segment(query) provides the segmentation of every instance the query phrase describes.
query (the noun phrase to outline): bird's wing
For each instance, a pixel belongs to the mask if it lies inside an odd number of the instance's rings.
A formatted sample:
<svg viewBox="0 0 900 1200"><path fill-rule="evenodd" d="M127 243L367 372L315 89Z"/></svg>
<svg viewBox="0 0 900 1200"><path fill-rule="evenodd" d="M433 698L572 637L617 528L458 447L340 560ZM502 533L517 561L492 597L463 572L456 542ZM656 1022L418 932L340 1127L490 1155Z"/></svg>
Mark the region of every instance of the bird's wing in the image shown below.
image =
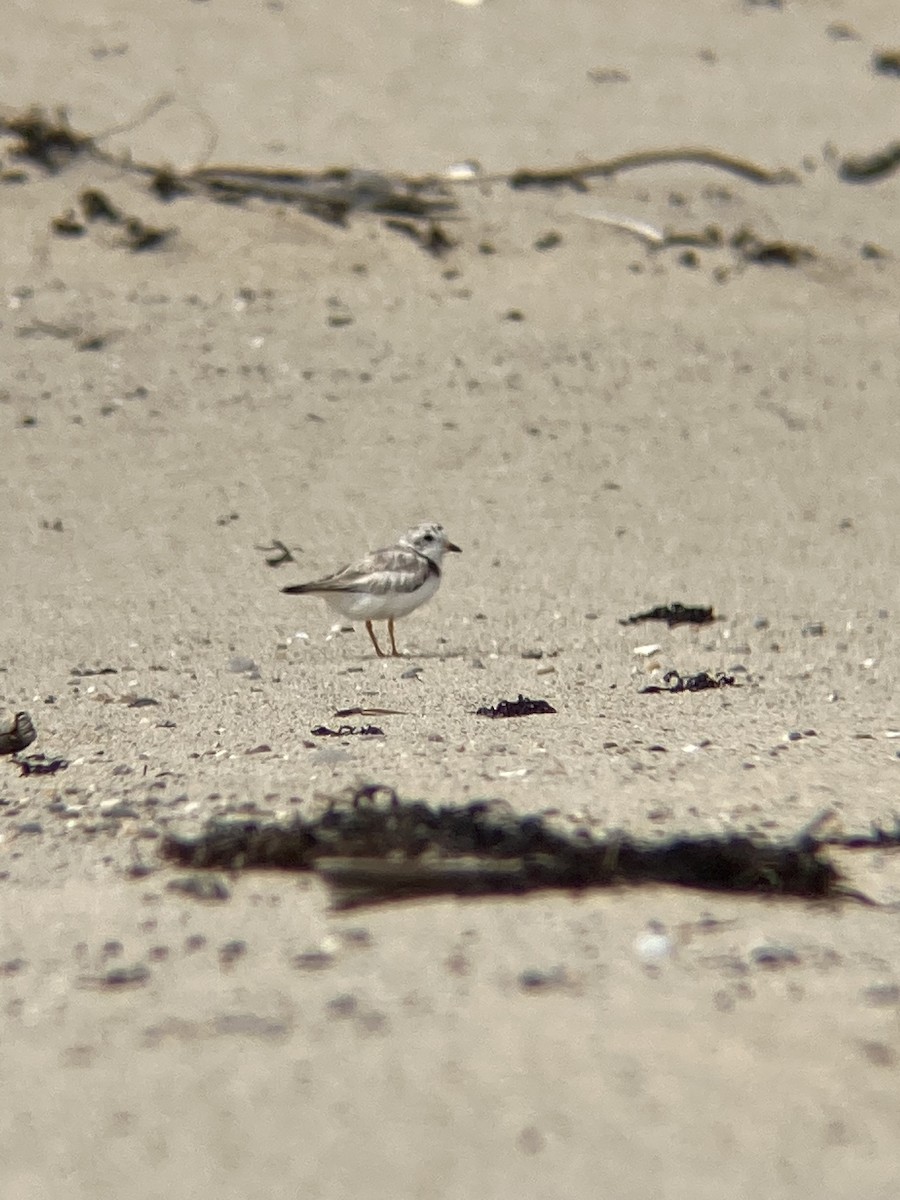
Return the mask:
<svg viewBox="0 0 900 1200"><path fill-rule="evenodd" d="M413 592L423 585L435 568L427 558L412 551L394 547L371 552L358 561L320 580L301 585L297 589L307 593L352 592L363 592L381 596L388 592L408 593Z"/></svg>

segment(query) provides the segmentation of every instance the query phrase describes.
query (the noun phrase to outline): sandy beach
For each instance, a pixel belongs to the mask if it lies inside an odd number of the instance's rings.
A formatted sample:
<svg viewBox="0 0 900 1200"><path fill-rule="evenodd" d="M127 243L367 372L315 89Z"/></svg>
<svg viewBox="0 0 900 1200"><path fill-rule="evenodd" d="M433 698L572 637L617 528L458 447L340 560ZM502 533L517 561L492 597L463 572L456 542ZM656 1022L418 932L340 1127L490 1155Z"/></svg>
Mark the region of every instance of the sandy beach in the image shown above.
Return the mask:
<svg viewBox="0 0 900 1200"><path fill-rule="evenodd" d="M94 3L72 12L54 1L13 11L0 57L0 559L8 579L0 617L0 709L31 714L38 740L0 765L0 1186L8 1200L193 1197L241 1198L705 1197L894 1197L900 1129L900 858L896 849L833 851L839 871L871 904L649 886L418 901L336 912L320 879L306 872L182 870L159 852L170 834L197 834L211 818L286 822L365 782L440 806L487 799L570 832L790 838L824 812L845 835L894 828L899 810L900 137L900 39L891 3L637 5L628 14L583 0L390 3ZM464 553L448 556L438 596L396 627L404 658L377 660L362 626L346 633L323 604L280 589L324 574L423 519L439 520ZM713 608L708 624L625 623L630 616L673 602ZM555 713L489 721L475 711L521 695L546 701ZM667 671L733 681L704 691L658 692ZM312 730L369 723L380 735L323 737Z"/></svg>

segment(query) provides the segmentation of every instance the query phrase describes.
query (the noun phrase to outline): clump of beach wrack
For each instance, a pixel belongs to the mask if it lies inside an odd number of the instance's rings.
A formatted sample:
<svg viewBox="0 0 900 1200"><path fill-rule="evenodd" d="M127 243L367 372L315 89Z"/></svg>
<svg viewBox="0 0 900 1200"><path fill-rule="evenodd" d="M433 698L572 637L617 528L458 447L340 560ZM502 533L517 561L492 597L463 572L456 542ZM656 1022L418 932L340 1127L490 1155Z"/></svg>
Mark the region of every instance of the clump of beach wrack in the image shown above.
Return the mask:
<svg viewBox="0 0 900 1200"><path fill-rule="evenodd" d="M318 815L281 822L214 820L197 836L168 836L161 849L166 858L187 867L238 870L260 868L316 872L329 884L336 909L432 895L468 896L523 893L544 888L580 891L588 888L655 883L726 892L827 899L862 896L847 888L825 847L900 846L900 826L857 837L822 836L827 813L790 838L777 840L749 834L680 834L664 840L644 840L613 831L596 838L583 829L572 833L552 827L541 815L518 815L501 802L477 801L461 806L432 806L422 801L403 800L389 787L375 785L358 788L329 802Z"/></svg>

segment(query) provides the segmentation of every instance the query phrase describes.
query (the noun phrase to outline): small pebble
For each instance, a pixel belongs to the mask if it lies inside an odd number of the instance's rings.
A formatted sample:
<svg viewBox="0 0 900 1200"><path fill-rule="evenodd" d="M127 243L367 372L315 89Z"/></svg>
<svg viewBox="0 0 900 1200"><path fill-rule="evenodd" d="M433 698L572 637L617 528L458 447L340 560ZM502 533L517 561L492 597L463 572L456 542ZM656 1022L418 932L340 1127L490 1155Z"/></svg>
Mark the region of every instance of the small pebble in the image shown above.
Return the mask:
<svg viewBox="0 0 900 1200"><path fill-rule="evenodd" d="M790 947L771 944L753 948L750 953L750 959L755 965L773 969L778 969L786 966L799 964L800 959L796 952Z"/></svg>
<svg viewBox="0 0 900 1200"><path fill-rule="evenodd" d="M112 968L92 982L101 987L113 989L142 986L149 981L151 974L150 969L143 964L138 964L130 967L120 967Z"/></svg>
<svg viewBox="0 0 900 1200"><path fill-rule="evenodd" d="M355 1015L358 1009L358 1002L355 996L351 994L343 994L333 998L327 1002L326 1008L330 1016L341 1018L346 1018Z"/></svg>
<svg viewBox="0 0 900 1200"><path fill-rule="evenodd" d="M299 969L310 971L322 970L331 966L334 960L334 954L320 949L308 951L297 955L292 959L292 964Z"/></svg>
<svg viewBox="0 0 900 1200"><path fill-rule="evenodd" d="M228 663L228 670L233 673L239 674L246 673L255 673L258 678L259 666L252 658L236 655L231 657Z"/></svg>
<svg viewBox="0 0 900 1200"><path fill-rule="evenodd" d="M900 985L892 982L873 984L863 990L862 996L866 1003L876 1007L888 1007L900 1004Z"/></svg>
<svg viewBox="0 0 900 1200"><path fill-rule="evenodd" d="M562 986L567 982L566 972L561 966L548 971L544 971L535 968L527 969L521 972L519 978L519 984L522 990L532 992L555 989Z"/></svg>
<svg viewBox="0 0 900 1200"><path fill-rule="evenodd" d="M231 894L230 890L225 882L216 875L197 874L173 879L167 885L167 890L180 893L198 900L211 901L223 901L229 899Z"/></svg>
<svg viewBox="0 0 900 1200"><path fill-rule="evenodd" d="M247 945L245 941L237 939L225 943L220 947L218 956L220 961L223 965L229 965L245 955L247 951Z"/></svg>

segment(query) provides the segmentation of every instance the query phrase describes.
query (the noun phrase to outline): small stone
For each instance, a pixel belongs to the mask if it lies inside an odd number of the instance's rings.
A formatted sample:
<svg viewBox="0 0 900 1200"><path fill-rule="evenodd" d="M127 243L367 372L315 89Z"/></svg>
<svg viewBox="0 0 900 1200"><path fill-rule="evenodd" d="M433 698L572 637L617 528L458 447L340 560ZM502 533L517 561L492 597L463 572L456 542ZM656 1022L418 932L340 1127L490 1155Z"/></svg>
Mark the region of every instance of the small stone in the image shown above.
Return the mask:
<svg viewBox="0 0 900 1200"><path fill-rule="evenodd" d="M247 945L245 941L237 939L225 943L220 947L218 956L220 961L223 965L230 965L245 955L247 951Z"/></svg>
<svg viewBox="0 0 900 1200"><path fill-rule="evenodd" d="M216 875L198 874L191 875L170 880L167 886L167 890L180 893L195 899L206 901L223 901L229 899L231 894L230 890L225 882Z"/></svg>
<svg viewBox="0 0 900 1200"><path fill-rule="evenodd" d="M229 660L228 665L228 669L231 673L252 675L257 678L259 677L259 665L251 658L239 655L234 655Z"/></svg>
<svg viewBox="0 0 900 1200"><path fill-rule="evenodd" d="M566 972L561 966L547 971L534 968L523 970L519 976L519 984L522 990L532 992L551 990L562 986L567 982Z"/></svg>
<svg viewBox="0 0 900 1200"><path fill-rule="evenodd" d="M137 964L130 967L122 967L112 968L96 981L101 987L115 989L142 986L149 981L151 974L150 969L143 964Z"/></svg>
<svg viewBox="0 0 900 1200"><path fill-rule="evenodd" d="M292 960L292 965L299 969L310 971L316 971L325 969L331 966L334 960L334 955L324 950L318 949L309 951L296 955Z"/></svg>
<svg viewBox="0 0 900 1200"><path fill-rule="evenodd" d="M754 947L750 953L751 960L755 965L770 969L780 969L786 966L799 964L800 958L792 948L774 944Z"/></svg>
<svg viewBox="0 0 900 1200"><path fill-rule="evenodd" d="M135 819L140 817L140 812L134 807L125 803L113 803L109 808L101 806L102 815L107 818L114 819Z"/></svg>
<svg viewBox="0 0 900 1200"><path fill-rule="evenodd" d="M346 1018L354 1016L358 1009L358 1002L355 996L351 994L343 994L333 998L327 1002L326 1008L330 1016L338 1018Z"/></svg>
<svg viewBox="0 0 900 1200"><path fill-rule="evenodd" d="M875 1007L888 1007L896 1005L900 1006L900 985L892 982L872 984L863 990L862 995L866 1003Z"/></svg>

